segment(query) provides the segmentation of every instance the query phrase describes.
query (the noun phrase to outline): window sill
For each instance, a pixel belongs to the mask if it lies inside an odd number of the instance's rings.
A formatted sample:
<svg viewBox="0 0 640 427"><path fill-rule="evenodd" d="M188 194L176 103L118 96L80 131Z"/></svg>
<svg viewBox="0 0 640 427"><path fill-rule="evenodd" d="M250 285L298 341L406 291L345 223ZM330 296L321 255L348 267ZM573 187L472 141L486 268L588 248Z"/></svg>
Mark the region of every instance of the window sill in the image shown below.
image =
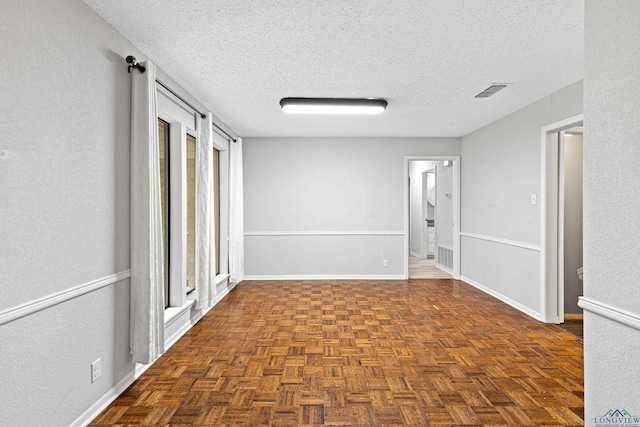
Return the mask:
<svg viewBox="0 0 640 427"><path fill-rule="evenodd" d="M190 310L193 305L194 307L196 300L196 296L194 291L189 295L188 295L186 303L182 306L178 307L169 307L165 308L164 317L164 321L165 325L170 323L178 316L186 311Z"/></svg>
<svg viewBox="0 0 640 427"><path fill-rule="evenodd" d="M193 291L187 295L186 302L183 306L177 307L169 307L165 308L164 316L165 320L165 325L169 324L177 317L183 313L191 309L195 305L197 297L197 292ZM229 279L229 274L218 274L215 278L215 287Z"/></svg>
<svg viewBox="0 0 640 427"><path fill-rule="evenodd" d="M217 274L215 278L215 284L218 285L220 284L229 278L229 274Z"/></svg>

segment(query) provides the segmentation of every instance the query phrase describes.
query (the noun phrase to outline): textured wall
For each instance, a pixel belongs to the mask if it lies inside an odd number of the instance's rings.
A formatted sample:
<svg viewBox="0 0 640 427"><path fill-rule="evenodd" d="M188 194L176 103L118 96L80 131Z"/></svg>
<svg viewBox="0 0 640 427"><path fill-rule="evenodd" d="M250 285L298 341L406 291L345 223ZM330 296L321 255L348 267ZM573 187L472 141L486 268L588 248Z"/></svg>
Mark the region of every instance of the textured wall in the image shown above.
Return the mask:
<svg viewBox="0 0 640 427"><path fill-rule="evenodd" d="M541 195L541 127L582 113L582 82L577 82L462 138L461 198L461 231L532 245L540 245L540 204L530 205L531 194ZM534 311L540 310L540 266L539 255L524 254L528 249L491 242L471 242L472 238L462 236L462 275L504 295ZM476 264L481 247L491 253L500 252L505 259L490 256L484 265ZM528 263L521 266L520 261Z"/></svg>
<svg viewBox="0 0 640 427"><path fill-rule="evenodd" d="M412 155L458 155L460 138L245 138L244 143L245 233L300 232L404 232L404 157ZM333 236L263 236L247 235L245 239L246 261L246 274L259 276L278 275L315 275L321 272L325 275L403 275L404 236L340 236L340 240ZM389 268L382 268L383 259L389 259ZM296 245L297 251L292 251L289 242ZM321 261L313 260L317 256L323 257Z"/></svg>
<svg viewBox="0 0 640 427"><path fill-rule="evenodd" d="M640 79L640 56L637 51L640 44L640 2L630 0L611 2L587 0L585 10L585 128L584 151L584 255L585 272L584 294L589 300L608 305L614 313L624 310L637 318L640 314L640 292L638 288L640 244L640 202L638 196L640 185ZM625 409L634 416L640 414L640 365L637 360L640 349L640 331L634 329L585 310L585 397L587 426L593 425L593 417L601 415L611 408Z"/></svg>
<svg viewBox="0 0 640 427"><path fill-rule="evenodd" d="M0 16L2 43L0 116L2 135L0 148L5 154L0 162L0 281L0 310L22 304L129 269L129 151L130 79L122 57L138 52L84 4L74 0L55 2L28 0L23 2L4 2ZM129 355L129 283L123 281L0 326L0 390L1 424L15 426L67 426L134 368ZM90 380L90 363L102 358L102 377L93 385Z"/></svg>

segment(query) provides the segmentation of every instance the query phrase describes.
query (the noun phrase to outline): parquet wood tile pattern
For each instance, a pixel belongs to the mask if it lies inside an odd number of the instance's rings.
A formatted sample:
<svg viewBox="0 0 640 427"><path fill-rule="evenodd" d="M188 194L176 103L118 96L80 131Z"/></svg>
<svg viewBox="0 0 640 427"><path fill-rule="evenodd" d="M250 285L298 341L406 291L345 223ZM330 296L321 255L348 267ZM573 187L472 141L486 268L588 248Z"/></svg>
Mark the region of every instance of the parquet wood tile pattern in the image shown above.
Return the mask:
<svg viewBox="0 0 640 427"><path fill-rule="evenodd" d="M557 327L583 340L584 333L583 328L583 319L564 319L564 323L555 325Z"/></svg>
<svg viewBox="0 0 640 427"><path fill-rule="evenodd" d="M583 426L583 343L572 335L532 319L488 295L461 282L448 280L368 281L327 281L243 282L199 322L128 389L89 425L94 426L160 425L185 426L240 425L263 426L349 426L425 425L440 426Z"/></svg>

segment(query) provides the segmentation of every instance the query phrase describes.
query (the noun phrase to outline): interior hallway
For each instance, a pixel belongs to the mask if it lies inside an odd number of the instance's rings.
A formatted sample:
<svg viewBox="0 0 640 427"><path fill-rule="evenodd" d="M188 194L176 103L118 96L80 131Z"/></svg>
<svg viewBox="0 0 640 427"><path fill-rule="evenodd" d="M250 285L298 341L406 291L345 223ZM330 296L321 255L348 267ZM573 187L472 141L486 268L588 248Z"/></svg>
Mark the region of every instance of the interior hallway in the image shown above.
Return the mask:
<svg viewBox="0 0 640 427"><path fill-rule="evenodd" d="M581 340L550 325L541 323L492 297L457 280L410 280L406 281L244 281L199 322L90 425L96 426L119 425L220 425L381 425L385 424L476 425L583 425L583 352Z"/></svg>
<svg viewBox="0 0 640 427"><path fill-rule="evenodd" d="M435 260L427 258L423 259L417 257L410 253L409 256L409 278L414 279L424 279L453 278L450 274L445 271L440 269L435 266Z"/></svg>

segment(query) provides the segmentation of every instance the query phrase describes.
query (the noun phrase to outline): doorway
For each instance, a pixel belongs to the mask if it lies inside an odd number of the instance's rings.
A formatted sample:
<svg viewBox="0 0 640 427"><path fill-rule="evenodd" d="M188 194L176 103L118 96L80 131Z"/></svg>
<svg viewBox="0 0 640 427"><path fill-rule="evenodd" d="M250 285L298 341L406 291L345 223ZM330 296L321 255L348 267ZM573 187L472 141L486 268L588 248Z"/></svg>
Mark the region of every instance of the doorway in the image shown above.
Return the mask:
<svg viewBox="0 0 640 427"><path fill-rule="evenodd" d="M459 257L459 214L460 210L459 191L460 180L459 157L412 157L405 157L405 278L460 278Z"/></svg>
<svg viewBox="0 0 640 427"><path fill-rule="evenodd" d="M582 310L577 305L578 297L582 295L582 205L582 165L583 115L574 117L542 128L542 192L541 215L541 303L543 319L549 323L564 324L573 329L581 328Z"/></svg>

